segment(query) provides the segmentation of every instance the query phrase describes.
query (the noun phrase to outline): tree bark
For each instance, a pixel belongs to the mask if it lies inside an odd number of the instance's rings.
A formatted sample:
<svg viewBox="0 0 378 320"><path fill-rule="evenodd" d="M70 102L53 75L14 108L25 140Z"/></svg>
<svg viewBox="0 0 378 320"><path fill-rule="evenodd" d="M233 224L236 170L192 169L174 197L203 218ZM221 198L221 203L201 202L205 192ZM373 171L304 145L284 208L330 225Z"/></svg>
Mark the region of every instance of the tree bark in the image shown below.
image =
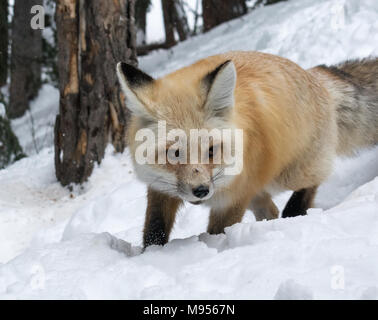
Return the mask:
<svg viewBox="0 0 378 320"><path fill-rule="evenodd" d="M146 45L146 31L147 13L151 4L151 0L137 0L135 4L135 19L136 31L136 35L137 47Z"/></svg>
<svg viewBox="0 0 378 320"><path fill-rule="evenodd" d="M175 45L176 43L174 31L174 19L172 14L174 9L174 0L162 0L162 7L164 24L165 32L165 39L166 45L167 47L171 47Z"/></svg>
<svg viewBox="0 0 378 320"><path fill-rule="evenodd" d="M21 117L29 107L29 101L36 97L41 84L41 69L42 47L42 30L39 29L35 30L31 28L31 21L32 15L30 11L32 6L44 4L42 0L15 0L14 13L12 24L12 37L11 60L11 75L10 98L8 114L10 118L14 118Z"/></svg>
<svg viewBox="0 0 378 320"><path fill-rule="evenodd" d="M174 0L174 9L172 13L173 15L174 24L179 36L180 41L182 41L186 40L190 32L190 31L186 15L183 4L181 0Z"/></svg>
<svg viewBox="0 0 378 320"><path fill-rule="evenodd" d="M148 54L152 51L159 49L167 49L169 48L166 44L165 42L159 43L158 43L154 42L156 43L151 43L146 45L140 46L137 47L137 53L138 57L141 56L147 55Z"/></svg>
<svg viewBox="0 0 378 320"><path fill-rule="evenodd" d="M245 0L235 0L231 1L227 0L202 0L203 23L205 32L209 30L222 23L238 17L247 13L247 6Z"/></svg>
<svg viewBox="0 0 378 320"><path fill-rule="evenodd" d="M58 35L58 59L60 95L60 112L56 119L55 132L55 157L56 175L59 181L64 185L72 183L81 183L87 180L93 169L94 163L100 163L104 156L104 152L110 135L117 151L122 151L125 147L125 137L128 115L124 103L124 98L119 87L115 70L117 61L124 61L137 65L134 19L134 0L116 0L105 3L100 0L58 0L56 16Z"/></svg>
<svg viewBox="0 0 378 320"><path fill-rule="evenodd" d="M0 0L0 87L6 84L8 72L8 0Z"/></svg>
<svg viewBox="0 0 378 320"><path fill-rule="evenodd" d="M12 130L9 120L1 115L0 116L0 169L4 168L8 165L24 157L25 156L20 145L17 137Z"/></svg>
<svg viewBox="0 0 378 320"><path fill-rule="evenodd" d="M190 32L185 11L183 5L182 0L162 0L162 6L164 23L165 31L165 39L166 47L169 48L175 45L177 42L175 38L175 30L178 33L180 41L186 40Z"/></svg>

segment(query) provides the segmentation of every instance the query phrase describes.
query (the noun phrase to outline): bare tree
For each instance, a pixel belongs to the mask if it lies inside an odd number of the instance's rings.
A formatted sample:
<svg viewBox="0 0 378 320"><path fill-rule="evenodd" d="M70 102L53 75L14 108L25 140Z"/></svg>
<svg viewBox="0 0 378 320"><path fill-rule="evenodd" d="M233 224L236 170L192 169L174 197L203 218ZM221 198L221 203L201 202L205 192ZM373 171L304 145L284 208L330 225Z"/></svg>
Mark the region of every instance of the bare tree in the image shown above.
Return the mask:
<svg viewBox="0 0 378 320"><path fill-rule="evenodd" d="M124 104L124 100L116 78L116 64L119 60L137 65L136 54L134 16L134 0L122 0L105 2L101 0L59 0L57 4L56 15L58 38L58 60L60 96L60 110L56 120L55 131L55 157L56 175L59 181L64 185L72 183L81 183L87 179L91 173L95 163L100 163L103 157L110 133L113 143L118 151L122 151L125 146L124 139L128 116Z"/></svg>
<svg viewBox="0 0 378 320"><path fill-rule="evenodd" d="M165 33L165 42L168 47L173 47L176 43L174 31L174 22L172 13L174 9L174 0L162 0L162 7L164 23Z"/></svg>
<svg viewBox="0 0 378 320"><path fill-rule="evenodd" d="M194 23L193 30L192 34L195 35L197 34L198 22L199 18L201 14L199 12L199 6L200 0L196 0L196 2L195 9L192 11L194 15Z"/></svg>
<svg viewBox="0 0 378 320"><path fill-rule="evenodd" d="M137 46L146 45L146 33L147 17L147 13L149 9L151 4L151 0L136 0L135 7L135 16L136 32L136 36Z"/></svg>
<svg viewBox="0 0 378 320"><path fill-rule="evenodd" d="M186 13L184 7L183 1L181 0L174 0L173 20L174 22L175 27L179 36L180 41L182 41L186 40L190 32L190 30L187 19Z"/></svg>
<svg viewBox="0 0 378 320"><path fill-rule="evenodd" d="M6 84L8 71L8 0L0 0L0 87Z"/></svg>
<svg viewBox="0 0 378 320"><path fill-rule="evenodd" d="M233 1L225 0L202 0L203 24L205 32L209 30L222 23L238 17L247 13L247 9L246 0L231 0Z"/></svg>
<svg viewBox="0 0 378 320"><path fill-rule="evenodd" d="M162 0L162 5L164 22L165 32L165 41L166 47L170 47L174 46L177 42L175 38L175 30L178 33L180 41L186 40L190 32L185 11L183 5L182 0Z"/></svg>
<svg viewBox="0 0 378 320"><path fill-rule="evenodd" d="M32 6L44 4L42 0L15 0L14 13L12 25L11 70L10 100L8 112L9 118L16 118L22 116L29 107L29 101L37 96L41 83L41 69L42 47L42 31L39 29L32 29L30 21L32 17L31 10Z"/></svg>

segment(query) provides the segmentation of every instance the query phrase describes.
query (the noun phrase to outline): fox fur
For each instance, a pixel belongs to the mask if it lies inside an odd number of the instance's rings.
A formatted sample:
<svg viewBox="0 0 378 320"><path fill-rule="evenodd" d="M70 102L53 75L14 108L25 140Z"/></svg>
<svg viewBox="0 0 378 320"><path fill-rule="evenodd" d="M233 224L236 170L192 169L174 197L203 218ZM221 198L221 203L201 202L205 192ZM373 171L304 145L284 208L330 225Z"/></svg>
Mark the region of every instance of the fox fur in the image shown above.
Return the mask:
<svg viewBox="0 0 378 320"><path fill-rule="evenodd" d="M139 143L135 141L136 132L144 126L156 130L157 120L166 120L168 129L179 128L187 132L193 128L238 128L243 130L244 147L242 172L236 176L224 177L221 170L212 164L184 165L139 165L134 161L137 174L148 186L148 205L144 233L144 245L164 244L168 241L177 211L183 200L210 206L208 232L214 234L223 232L225 227L240 222L246 209L250 208L258 220L278 218L278 210L270 196L278 190L294 190L293 194L282 215L286 217L304 214L311 205L317 188L330 174L334 158L338 155L351 155L358 149L373 146L378 143L378 58L349 61L330 67L324 65L305 70L296 64L282 57L258 52L230 52L209 57L158 79L154 79L141 71L124 63L118 63L117 73L126 98L126 104L132 113L127 137L132 156ZM209 195L202 199L197 199L190 191L198 185L209 185Z"/></svg>

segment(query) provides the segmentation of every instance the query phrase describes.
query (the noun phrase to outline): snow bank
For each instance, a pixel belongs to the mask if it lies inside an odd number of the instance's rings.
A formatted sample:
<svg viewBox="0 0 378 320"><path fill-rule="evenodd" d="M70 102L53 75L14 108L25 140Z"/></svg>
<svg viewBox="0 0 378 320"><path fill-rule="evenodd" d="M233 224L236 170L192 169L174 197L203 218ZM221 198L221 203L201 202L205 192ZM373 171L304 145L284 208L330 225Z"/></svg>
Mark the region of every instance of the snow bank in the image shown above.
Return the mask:
<svg viewBox="0 0 378 320"><path fill-rule="evenodd" d="M289 219L280 219L273 221L241 223L226 229L226 234L213 236L205 233L184 239L175 239L164 247L150 247L141 255L141 247L121 239L127 234L111 235L107 233L82 233L64 240L51 243L34 244L22 254L0 268L0 298L46 298L105 299L122 298L126 299L153 298L205 298L220 299L225 298L256 299L377 298L378 282L378 213L378 177L357 190L344 202L331 210L311 209L308 216Z"/></svg>
<svg viewBox="0 0 378 320"><path fill-rule="evenodd" d="M136 180L128 154L115 154L110 146L107 150L105 159L86 184L70 192L57 183L54 174L53 149L49 147L0 171L0 299L18 298L133 299L143 298L268 299L378 299L378 148L363 152L357 158L336 160L334 173L320 189L315 202L317 208L309 209L308 216L270 221L256 222L251 212L247 212L242 222L227 229L225 234L213 236L205 233L208 213L205 208L188 204L179 212L170 243L163 247L150 247L141 255L142 232L146 202L146 187ZM208 55L234 49L256 49L283 55L306 67L321 63L334 63L347 58L378 54L378 3L374 1L290 0L292 1L260 9L240 19L225 24L204 35L189 40L168 51L160 51L141 59L141 67L157 76L166 73ZM57 91L45 86L32 107L33 118L39 129L34 136L41 137L44 130L52 135L52 126L58 101ZM13 124L23 145L30 154L34 154L28 115ZM286 192L273 199L281 209L291 194Z"/></svg>
<svg viewBox="0 0 378 320"><path fill-rule="evenodd" d="M374 0L291 0L289 4L284 2L258 9L243 17L223 24L209 32L179 44L170 50L160 50L140 59L140 67L155 76L160 76L207 56L233 50L256 50L279 55L290 59L305 68L320 64L333 64L349 58L364 57L371 55L378 55L378 2Z"/></svg>

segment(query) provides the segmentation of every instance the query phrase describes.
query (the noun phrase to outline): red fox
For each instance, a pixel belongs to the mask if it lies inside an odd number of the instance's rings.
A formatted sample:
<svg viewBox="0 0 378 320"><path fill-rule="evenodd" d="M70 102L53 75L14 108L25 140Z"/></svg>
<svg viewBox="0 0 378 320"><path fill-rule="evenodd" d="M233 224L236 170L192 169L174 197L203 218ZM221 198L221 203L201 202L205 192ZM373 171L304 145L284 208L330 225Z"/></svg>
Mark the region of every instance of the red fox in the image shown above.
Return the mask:
<svg viewBox="0 0 378 320"><path fill-rule="evenodd" d="M376 145L378 141L378 58L349 61L332 67L319 66L306 70L285 58L258 52L230 52L209 57L156 80L131 65L120 62L117 66L117 74L126 99L126 104L132 113L127 135L128 143L133 158L137 176L148 185L148 203L143 236L144 246L163 245L167 242L174 223L176 213L183 201L206 205L211 209L207 231L211 234L224 233L224 228L240 222L246 209L251 209L258 220L278 218L279 212L270 195L277 190L290 190L294 191L282 213L282 217L292 217L305 214L307 209L311 207L317 188L331 174L333 158L338 155L351 155L357 149ZM165 121L167 129L177 128L187 133L192 129L235 128L243 131L243 166L240 173L230 176L224 174L224 163L191 163L185 164L157 163L139 164L134 157L137 149L143 142L136 138L140 129L147 128L157 133L158 121ZM206 151L210 159L218 152L223 152L223 141L220 148L211 144Z"/></svg>

